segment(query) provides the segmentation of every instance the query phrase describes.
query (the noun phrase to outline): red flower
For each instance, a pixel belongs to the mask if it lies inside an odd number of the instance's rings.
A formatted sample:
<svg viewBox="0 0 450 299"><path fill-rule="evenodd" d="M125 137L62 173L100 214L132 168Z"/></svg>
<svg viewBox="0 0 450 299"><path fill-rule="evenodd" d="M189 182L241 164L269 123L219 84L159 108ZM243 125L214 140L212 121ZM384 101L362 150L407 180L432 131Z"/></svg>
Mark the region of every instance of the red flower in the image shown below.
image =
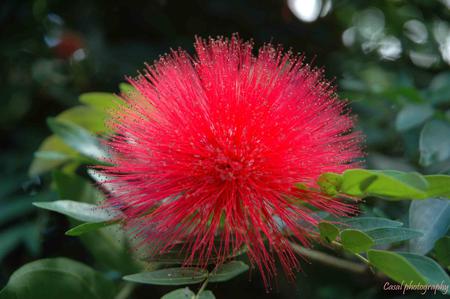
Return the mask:
<svg viewBox="0 0 450 299"><path fill-rule="evenodd" d="M164 252L183 243L182 250L186 265L198 262L204 266L210 262L221 263L229 256L245 247L251 262L259 268L266 283L276 272L274 258L278 257L289 276L299 265L290 243L295 242L307 246L312 227L318 223L310 208L326 211L336 215L345 215L353 210L353 206L319 192L295 187L295 183L301 182L312 188L316 188L316 180L323 172L340 172L358 165L356 161L361 155L359 133L352 132L353 120L349 115L344 101L339 101L329 83L322 78L321 71L310 67L300 58L268 45L263 46L256 56L252 54L253 44L234 37L229 40L222 38L206 40L197 39L195 44L196 56L192 56L181 50L173 51L145 70L145 74L129 80L137 91L123 96L127 104L122 110L114 112L111 126L117 134L109 141L113 165L103 171L114 178L109 183L116 186L108 201L124 212L128 230L139 238L152 254Z"/></svg>

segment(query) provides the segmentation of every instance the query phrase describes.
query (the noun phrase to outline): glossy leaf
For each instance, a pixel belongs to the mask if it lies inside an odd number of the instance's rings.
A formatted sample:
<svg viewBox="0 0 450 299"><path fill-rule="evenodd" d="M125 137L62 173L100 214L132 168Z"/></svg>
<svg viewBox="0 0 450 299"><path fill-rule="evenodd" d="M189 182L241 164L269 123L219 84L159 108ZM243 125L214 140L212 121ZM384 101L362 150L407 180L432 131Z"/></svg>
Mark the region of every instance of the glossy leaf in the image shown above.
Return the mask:
<svg viewBox="0 0 450 299"><path fill-rule="evenodd" d="M425 166L429 166L435 163L444 161L450 158L450 124L442 121L433 120L427 123L423 128L420 135L419 145L420 155L420 163Z"/></svg>
<svg viewBox="0 0 450 299"><path fill-rule="evenodd" d="M410 253L402 252L398 253L409 261L418 271L422 276L424 276L428 284L440 284L442 283L446 285L450 285L450 279L448 275L435 261L428 257Z"/></svg>
<svg viewBox="0 0 450 299"><path fill-rule="evenodd" d="M108 155L104 148L101 145L99 140L93 135L89 132L83 128L73 123L49 118L48 120L48 124L52 131L59 137L68 145L77 151L85 156L93 159L99 161L104 161Z"/></svg>
<svg viewBox="0 0 450 299"><path fill-rule="evenodd" d="M227 281L245 272L249 269L249 266L244 263L240 261L232 261L218 267L214 272L210 273L209 278L209 282L222 282Z"/></svg>
<svg viewBox="0 0 450 299"><path fill-rule="evenodd" d="M345 229L340 234L341 242L344 248L354 253L364 252L371 248L374 244L374 240L369 236L365 233L361 231L350 229Z"/></svg>
<svg viewBox="0 0 450 299"><path fill-rule="evenodd" d="M10 278L7 285L0 295L0 299L20 299L24 298L43 299L59 299L63 297L66 299L109 299L114 297L115 292L115 288L113 283L103 278L100 274L84 264L65 258L54 258L38 260L27 264L16 270Z"/></svg>
<svg viewBox="0 0 450 299"><path fill-rule="evenodd" d="M208 277L208 273L206 270L198 268L168 268L166 269L158 270L151 272L145 272L124 276L123 279L129 281L138 283L158 285L178 285L195 284L199 283L203 281Z"/></svg>
<svg viewBox="0 0 450 299"><path fill-rule="evenodd" d="M443 197L450 198L450 176L448 175L429 175L425 176L425 178L428 182L429 186L427 190L427 198L438 197Z"/></svg>
<svg viewBox="0 0 450 299"><path fill-rule="evenodd" d="M366 234L371 237L374 241L376 245L386 244L403 241L411 239L417 238L423 235L421 231L416 230L408 228L396 227L392 227L390 228L380 228L367 231L366 230Z"/></svg>
<svg viewBox="0 0 450 299"><path fill-rule="evenodd" d="M413 201L410 206L409 213L409 225L411 228L423 231L423 236L410 241L410 251L419 254L427 254L434 246L435 241L444 236L450 227L450 201L441 199L427 199L429 200L417 201Z"/></svg>
<svg viewBox="0 0 450 299"><path fill-rule="evenodd" d="M368 259L372 265L392 279L400 283L405 282L413 282L414 285L419 283L423 284L428 283L426 279L405 257L397 253L381 250L369 250L367 254L368 255Z"/></svg>
<svg viewBox="0 0 450 299"><path fill-rule="evenodd" d="M425 105L411 104L405 106L397 115L395 123L396 129L400 131L405 131L412 128L417 127L433 115L434 109L429 105Z"/></svg>
<svg viewBox="0 0 450 299"><path fill-rule="evenodd" d="M344 219L342 222L345 227L349 226L349 228L355 229L363 231L371 230L380 228L397 227L403 226L403 223L385 218L379 217L353 217L355 218Z"/></svg>
<svg viewBox="0 0 450 299"><path fill-rule="evenodd" d="M330 223L326 222L320 222L319 225L318 225L321 238L327 241L327 242L331 242L334 241L339 234L339 229L334 225Z"/></svg>
<svg viewBox="0 0 450 299"><path fill-rule="evenodd" d="M382 171L358 169L352 169L344 172L342 185L340 191L347 194L355 196L364 196L371 195L392 198L423 198L426 194L428 184L424 177L417 173L412 172L386 171Z"/></svg>
<svg viewBox="0 0 450 299"><path fill-rule="evenodd" d="M47 202L38 202L32 203L37 207L57 212L68 216L80 221L87 222L103 222L108 221L115 220L118 215L115 211L104 208L100 208L96 205L68 200L57 200L59 201Z"/></svg>

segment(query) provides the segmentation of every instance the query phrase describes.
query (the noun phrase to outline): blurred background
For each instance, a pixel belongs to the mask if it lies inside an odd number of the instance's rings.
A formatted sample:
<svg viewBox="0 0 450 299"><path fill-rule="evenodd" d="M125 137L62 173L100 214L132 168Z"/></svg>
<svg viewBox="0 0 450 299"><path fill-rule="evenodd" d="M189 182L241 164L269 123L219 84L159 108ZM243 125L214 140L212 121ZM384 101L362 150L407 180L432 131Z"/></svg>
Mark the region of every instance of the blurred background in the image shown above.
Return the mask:
<svg viewBox="0 0 450 299"><path fill-rule="evenodd" d="M415 170L425 173L449 173L450 165L450 0L435 0L245 0L147 0L109 1L2 0L0 6L0 282L2 287L13 271L26 262L43 257L67 256L90 264L91 258L77 239L63 236L68 224L64 217L57 218L40 215L30 203L38 197L52 198L53 192L39 192L47 177L28 175L28 168L40 143L50 132L46 125L46 118L77 104L79 94L90 91L118 92L118 86L126 75L135 75L138 70L172 48L182 47L192 52L193 36L228 36L236 31L245 39L253 39L258 46L268 41L302 53L317 66L325 68L327 78L334 81L341 96L350 99L360 127L367 136L368 168ZM250 283L246 274L230 283L211 287L218 298L364 298L394 297L399 294L382 292L382 282L374 282L374 277L354 277L323 265L303 263L304 273L299 273L296 284L287 284L281 279L270 295L266 293L258 276L254 274ZM384 203L372 203L362 207L368 212L402 220L406 207L404 202L385 208ZM142 286L135 293L135 298L157 298L169 289Z"/></svg>

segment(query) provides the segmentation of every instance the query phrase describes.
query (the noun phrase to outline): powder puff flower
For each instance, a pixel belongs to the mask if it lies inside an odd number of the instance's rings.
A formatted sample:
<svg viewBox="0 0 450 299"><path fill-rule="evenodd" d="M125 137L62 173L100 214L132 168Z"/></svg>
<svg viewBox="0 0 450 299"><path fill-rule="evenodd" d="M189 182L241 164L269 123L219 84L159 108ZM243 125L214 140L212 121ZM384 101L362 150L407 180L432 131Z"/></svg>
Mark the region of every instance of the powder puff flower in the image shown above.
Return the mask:
<svg viewBox="0 0 450 299"><path fill-rule="evenodd" d="M205 40L196 38L194 57L182 50L173 51L156 62L137 77L129 81L137 91L121 95L126 104L112 113L110 125L115 133L108 142L111 152L111 166L103 168L102 172L112 178L106 183L115 187L106 202L123 212L126 230L140 240L140 246L152 254L159 254L178 248L186 265L199 264L203 266L212 263L219 264L245 248L252 264L259 268L267 284L276 272L275 260L279 260L287 274L292 276L299 264L291 243L307 246L318 220L311 211L321 210L336 215L345 215L354 210L353 205L320 192L316 183L318 176L325 172L340 172L359 165L361 134L353 131L354 121L346 107L346 102L338 99L332 87L322 76L322 72L304 63L302 58L265 44L255 55L253 44L235 36L230 39L221 38ZM300 181L306 188L295 187Z"/></svg>

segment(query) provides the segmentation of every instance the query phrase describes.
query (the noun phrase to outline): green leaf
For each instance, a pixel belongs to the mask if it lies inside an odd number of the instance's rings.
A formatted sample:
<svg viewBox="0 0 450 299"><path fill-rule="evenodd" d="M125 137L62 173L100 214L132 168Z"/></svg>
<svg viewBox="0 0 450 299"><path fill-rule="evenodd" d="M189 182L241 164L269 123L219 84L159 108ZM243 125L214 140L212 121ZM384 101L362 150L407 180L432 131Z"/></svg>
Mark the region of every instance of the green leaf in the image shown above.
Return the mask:
<svg viewBox="0 0 450 299"><path fill-rule="evenodd" d="M321 175L320 175L317 181L317 182L321 189L321 191L329 195L333 196L337 194L338 194L338 190L340 189L342 182L342 176L334 173L325 173Z"/></svg>
<svg viewBox="0 0 450 299"><path fill-rule="evenodd" d="M104 267L125 274L138 272L141 269L135 260L133 254L129 248L129 240L124 232L116 225L104 226L105 222L96 222L103 227L101 230L92 230L88 233L79 235L82 242L98 263ZM83 202L96 204L103 198L102 194L89 182L75 174L55 171L54 178L59 195L63 198L68 197L76 199ZM93 228L90 226L96 224L82 224L81 228ZM74 228L75 231L70 233L78 234L77 231L80 228ZM71 221L72 225L77 225L78 222ZM114 224L114 221L106 221L107 223Z"/></svg>
<svg viewBox="0 0 450 299"><path fill-rule="evenodd" d="M79 236L92 231L112 225L118 223L114 221L109 221L107 222L90 222L84 223L72 228L65 232L65 235L72 236Z"/></svg>
<svg viewBox="0 0 450 299"><path fill-rule="evenodd" d="M429 166L436 163L444 161L450 158L450 125L442 121L434 120L427 123L423 128L420 135L419 145L420 157L420 164L424 166Z"/></svg>
<svg viewBox="0 0 450 299"><path fill-rule="evenodd" d="M425 176L425 178L428 182L429 186L427 190L427 198L439 197L443 197L450 198L450 176L448 175L429 175Z"/></svg>
<svg viewBox="0 0 450 299"><path fill-rule="evenodd" d="M450 278L445 272L435 261L428 257L420 255L405 252L401 252L397 254L399 254L408 260L418 271L422 276L424 276L428 284L441 284L450 285Z"/></svg>
<svg viewBox="0 0 450 299"><path fill-rule="evenodd" d="M440 263L446 267L450 267L450 237L446 236L436 241L434 249L434 251L436 258Z"/></svg>
<svg viewBox="0 0 450 299"><path fill-rule="evenodd" d="M344 172L342 185L340 191L347 194L360 197L369 195L392 198L393 199L418 198L424 198L428 187L428 183L423 176L414 172L404 172L388 170L384 171L359 169L352 169Z"/></svg>
<svg viewBox="0 0 450 299"><path fill-rule="evenodd" d="M138 272L142 270L141 265L136 260L134 251L130 250L129 240L123 230L122 231L118 225L112 225L99 230L95 230L79 236L82 242L95 259L95 261L104 267L125 274L129 274ZM153 266L148 263L145 265L147 270Z"/></svg>
<svg viewBox="0 0 450 299"><path fill-rule="evenodd" d="M387 251L379 250L368 250L368 259L372 265L392 279L400 283L405 282L411 282L411 280L413 284L423 284L427 283L426 278L403 256L397 253Z"/></svg>
<svg viewBox="0 0 450 299"><path fill-rule="evenodd" d="M334 225L330 223L326 222L320 222L319 225L318 225L321 238L328 242L331 242L335 240L339 233L339 229Z"/></svg>
<svg viewBox="0 0 450 299"><path fill-rule="evenodd" d="M432 199L420 201L413 201L410 206L409 213L409 226L412 228L423 231L423 236L419 238L410 241L410 251L419 254L427 254L434 246L435 241L444 236L450 227L450 200Z"/></svg>
<svg viewBox="0 0 450 299"><path fill-rule="evenodd" d="M89 132L83 128L73 123L49 118L48 120L48 124L51 130L58 136L68 145L80 153L89 158L99 161L104 161L108 155L104 148L101 145L99 140L93 135Z"/></svg>
<svg viewBox="0 0 450 299"><path fill-rule="evenodd" d="M195 295L195 293L191 291L188 287L183 288L177 289L168 293L161 297L161 299L192 299Z"/></svg>
<svg viewBox="0 0 450 299"><path fill-rule="evenodd" d="M62 121L68 121L77 125L91 132L96 133L108 131L105 125L105 121L107 117L106 112L98 110L88 106L77 106L64 111L57 116L56 119Z"/></svg>
<svg viewBox="0 0 450 299"><path fill-rule="evenodd" d="M68 200L57 200L59 201L45 202L38 202L32 203L37 207L57 212L73 218L80 221L87 222L99 222L112 221L117 219L118 214L113 210L104 208L100 208L96 205Z"/></svg>
<svg viewBox="0 0 450 299"><path fill-rule="evenodd" d="M136 91L136 90L131 84L125 83L123 83L123 82L119 84L119 88L121 92L126 94L131 93Z"/></svg>
<svg viewBox="0 0 450 299"><path fill-rule="evenodd" d="M426 98L434 104L448 103L450 99L450 72L441 72L435 76L431 81L426 92Z"/></svg>
<svg viewBox="0 0 450 299"><path fill-rule="evenodd" d="M387 244L411 239L419 237L424 234L420 231L408 228L396 227L391 227L389 228L380 228L372 230L366 231L366 234L371 237L374 241L376 245Z"/></svg>
<svg viewBox="0 0 450 299"><path fill-rule="evenodd" d="M354 253L358 253L366 251L374 245L374 240L364 232L357 230L349 229L345 229L340 234L341 242L344 248Z"/></svg>
<svg viewBox="0 0 450 299"><path fill-rule="evenodd" d="M206 270L199 268L168 268L166 269L158 270L151 272L145 272L124 276L123 279L129 281L139 283L158 285L178 285L195 284L199 283L203 281L208 277L208 273Z"/></svg>
<svg viewBox="0 0 450 299"><path fill-rule="evenodd" d="M249 266L241 261L232 261L218 267L214 272L210 273L209 278L209 282L222 282L227 281L245 272L249 269Z"/></svg>
<svg viewBox="0 0 450 299"><path fill-rule="evenodd" d="M100 274L84 264L65 258L55 258L38 260L25 265L13 273L4 289L0 295L0 299L20 299L24 298L43 299L81 299L108 299L113 298L116 290L113 283L103 278Z"/></svg>
<svg viewBox="0 0 450 299"><path fill-rule="evenodd" d="M396 129L399 131L405 131L420 125L434 114L434 109L430 105L424 104L409 104L404 107L397 115L395 123Z"/></svg>
<svg viewBox="0 0 450 299"><path fill-rule="evenodd" d="M77 156L77 152L63 142L58 136L52 135L44 140L35 154L35 156L31 164L28 172L30 176L40 175L65 163Z"/></svg>
<svg viewBox="0 0 450 299"><path fill-rule="evenodd" d="M344 225L348 225L350 228L358 230L365 231L381 228L395 227L399 227L403 225L403 223L385 218L377 217L356 217L354 218L345 219L342 221Z"/></svg>
<svg viewBox="0 0 450 299"><path fill-rule="evenodd" d="M79 100L81 102L100 111L107 112L108 110L117 108L121 104L121 100L115 95L111 93L99 92L91 92L85 93L80 95Z"/></svg>

